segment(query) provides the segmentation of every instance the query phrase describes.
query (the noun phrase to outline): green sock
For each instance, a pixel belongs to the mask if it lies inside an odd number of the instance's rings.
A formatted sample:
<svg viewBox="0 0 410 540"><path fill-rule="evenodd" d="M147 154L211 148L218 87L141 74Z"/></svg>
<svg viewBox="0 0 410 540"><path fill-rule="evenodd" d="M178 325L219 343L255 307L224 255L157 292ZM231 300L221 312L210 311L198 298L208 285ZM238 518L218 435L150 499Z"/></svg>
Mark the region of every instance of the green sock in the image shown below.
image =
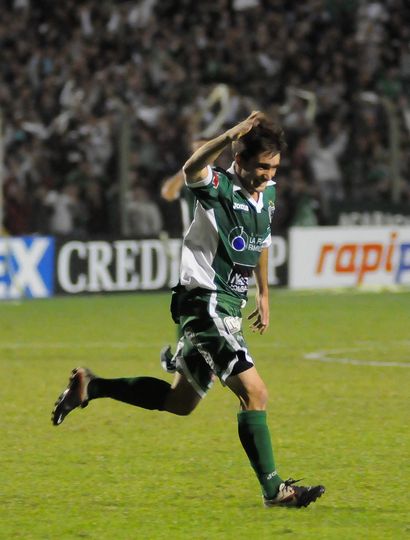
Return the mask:
<svg viewBox="0 0 410 540"><path fill-rule="evenodd" d="M171 386L168 382L158 379L150 377L137 377L133 378L124 378L110 379L96 378L90 381L88 388L89 399L103 398L107 397L150 410L163 410L164 403Z"/></svg>
<svg viewBox="0 0 410 540"><path fill-rule="evenodd" d="M263 495L268 498L273 498L277 494L279 486L283 481L277 473L275 469L275 465L269 429L266 422L266 411L241 411L238 415L238 433L243 447L256 474L262 489Z"/></svg>

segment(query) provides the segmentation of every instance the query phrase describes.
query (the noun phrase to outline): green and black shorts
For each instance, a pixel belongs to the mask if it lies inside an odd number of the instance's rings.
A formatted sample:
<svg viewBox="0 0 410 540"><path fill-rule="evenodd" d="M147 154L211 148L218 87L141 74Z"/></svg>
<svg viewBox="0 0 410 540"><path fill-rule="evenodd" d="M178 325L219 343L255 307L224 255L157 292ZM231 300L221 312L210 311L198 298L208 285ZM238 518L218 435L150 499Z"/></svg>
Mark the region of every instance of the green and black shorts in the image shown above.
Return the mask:
<svg viewBox="0 0 410 540"><path fill-rule="evenodd" d="M228 377L236 375L253 367L254 363L248 351L242 331L242 321L238 307L229 303L218 302L217 309L209 310L209 305L213 295L207 295L200 300L196 298L195 302L183 302L182 309L178 310L179 319L183 332L175 353L177 371L184 374L187 379L202 398L212 386L213 374L217 374L223 385ZM202 309L206 303L207 309ZM194 305L195 309L191 309Z"/></svg>

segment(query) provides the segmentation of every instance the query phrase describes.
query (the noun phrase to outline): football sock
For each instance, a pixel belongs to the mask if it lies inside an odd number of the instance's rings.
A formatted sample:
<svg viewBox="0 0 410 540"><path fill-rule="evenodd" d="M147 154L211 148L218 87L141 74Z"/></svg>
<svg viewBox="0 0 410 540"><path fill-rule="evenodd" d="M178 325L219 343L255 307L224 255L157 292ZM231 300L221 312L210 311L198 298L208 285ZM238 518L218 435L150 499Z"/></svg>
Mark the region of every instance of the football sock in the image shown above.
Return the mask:
<svg viewBox="0 0 410 540"><path fill-rule="evenodd" d="M155 410L163 410L164 403L171 386L167 381L150 377L137 377L133 378L122 378L110 379L96 378L91 380L88 386L88 395L90 400L98 398L111 398L117 400L146 409Z"/></svg>
<svg viewBox="0 0 410 540"><path fill-rule="evenodd" d="M241 411L238 415L238 432L240 440L245 451L256 474L262 489L263 495L268 498L272 498L276 496L280 485L283 481L277 473L275 469L275 465L270 435L266 420L266 411Z"/></svg>

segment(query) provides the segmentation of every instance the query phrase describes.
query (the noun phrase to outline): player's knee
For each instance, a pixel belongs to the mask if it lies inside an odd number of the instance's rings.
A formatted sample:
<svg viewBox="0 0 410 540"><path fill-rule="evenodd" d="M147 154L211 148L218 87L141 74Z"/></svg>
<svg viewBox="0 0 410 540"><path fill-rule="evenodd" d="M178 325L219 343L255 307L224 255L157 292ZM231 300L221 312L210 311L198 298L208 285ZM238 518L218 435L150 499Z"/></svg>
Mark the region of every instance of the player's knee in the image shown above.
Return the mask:
<svg viewBox="0 0 410 540"><path fill-rule="evenodd" d="M171 412L179 416L187 416L191 414L195 408L195 404L187 403L181 403L177 404L174 404L173 409Z"/></svg>
<svg viewBox="0 0 410 540"><path fill-rule="evenodd" d="M267 406L268 402L268 391L265 385L261 385L248 392L246 399L242 401L242 405L245 410L265 410Z"/></svg>
<svg viewBox="0 0 410 540"><path fill-rule="evenodd" d="M173 414L180 416L187 416L191 414L196 407L200 399L181 399L180 396L171 395L169 399L165 403L164 410Z"/></svg>
<svg viewBox="0 0 410 540"><path fill-rule="evenodd" d="M165 400L164 406L164 410L173 414L180 416L187 416L191 414L201 400L200 396L196 393L188 383L184 383L184 380L179 379L175 387L171 388Z"/></svg>

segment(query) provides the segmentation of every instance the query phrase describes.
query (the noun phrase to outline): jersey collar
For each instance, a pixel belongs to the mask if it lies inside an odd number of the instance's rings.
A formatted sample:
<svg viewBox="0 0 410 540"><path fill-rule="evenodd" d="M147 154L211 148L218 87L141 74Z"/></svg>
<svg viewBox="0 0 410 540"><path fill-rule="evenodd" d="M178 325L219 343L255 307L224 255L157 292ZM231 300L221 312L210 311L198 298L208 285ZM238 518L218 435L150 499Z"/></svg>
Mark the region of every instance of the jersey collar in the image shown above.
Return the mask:
<svg viewBox="0 0 410 540"><path fill-rule="evenodd" d="M235 192L240 190L246 198L251 205L254 206L258 213L260 213L263 207L263 193L259 193L258 201L256 201L246 189L245 189L235 171L234 164L236 162L232 162L231 167L226 171L233 176L233 191ZM276 184L276 182L272 180L267 181L267 186L271 186Z"/></svg>

